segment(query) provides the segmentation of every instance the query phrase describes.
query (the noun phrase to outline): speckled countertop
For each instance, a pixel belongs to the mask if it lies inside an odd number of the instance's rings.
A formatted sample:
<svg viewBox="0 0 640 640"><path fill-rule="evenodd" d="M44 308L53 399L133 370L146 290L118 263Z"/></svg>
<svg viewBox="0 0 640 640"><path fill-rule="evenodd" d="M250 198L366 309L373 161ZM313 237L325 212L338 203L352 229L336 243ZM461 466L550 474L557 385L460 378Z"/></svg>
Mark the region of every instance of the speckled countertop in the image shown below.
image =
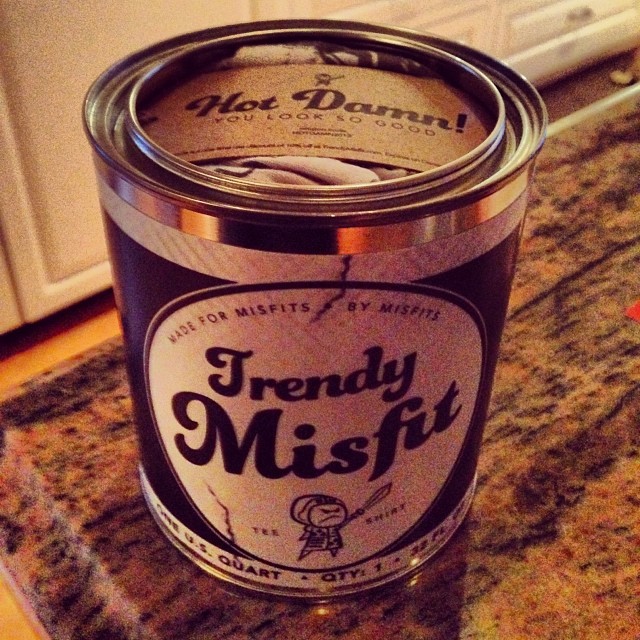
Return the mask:
<svg viewBox="0 0 640 640"><path fill-rule="evenodd" d="M587 123L550 139L540 158L481 459L478 492L468 519L444 551L414 580L382 592L324 606L305 606L229 594L171 547L149 516L138 487L136 442L120 342L116 340L24 386L2 404L2 442L0 464L0 554L53 638L118 640L137 638L291 640L393 638L397 640L504 639L639 639L640 628L640 324L624 313L640 296L640 108L630 108L609 120Z"/></svg>

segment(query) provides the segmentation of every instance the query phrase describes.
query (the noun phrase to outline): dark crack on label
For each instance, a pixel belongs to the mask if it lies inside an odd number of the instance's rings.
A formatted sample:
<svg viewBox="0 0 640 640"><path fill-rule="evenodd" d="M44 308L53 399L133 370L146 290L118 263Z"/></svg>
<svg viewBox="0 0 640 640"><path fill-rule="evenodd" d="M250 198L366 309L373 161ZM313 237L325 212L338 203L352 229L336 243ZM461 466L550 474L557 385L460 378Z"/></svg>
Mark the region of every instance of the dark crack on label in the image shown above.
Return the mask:
<svg viewBox="0 0 640 640"><path fill-rule="evenodd" d="M236 544L235 536L231 522L230 510L228 508L224 503L222 503L216 494L207 483L207 488L209 493L224 512L226 517L224 518L227 529L226 534L228 538L232 543Z"/></svg>
<svg viewBox="0 0 640 640"><path fill-rule="evenodd" d="M326 313L332 309L334 304L346 296L346 286L343 286L332 298L328 300L322 308L318 310L316 316L312 319L312 323L318 322L322 317ZM346 284L351 266L351 262L353 257L352 255L347 255L342 258L343 269L340 275L340 283Z"/></svg>

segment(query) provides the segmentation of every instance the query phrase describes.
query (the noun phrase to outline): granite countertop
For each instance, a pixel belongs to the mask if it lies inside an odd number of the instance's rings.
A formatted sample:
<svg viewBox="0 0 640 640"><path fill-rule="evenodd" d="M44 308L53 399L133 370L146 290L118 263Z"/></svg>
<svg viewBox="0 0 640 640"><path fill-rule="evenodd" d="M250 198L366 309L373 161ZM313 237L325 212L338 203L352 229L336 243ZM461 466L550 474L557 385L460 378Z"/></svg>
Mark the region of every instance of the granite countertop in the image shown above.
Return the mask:
<svg viewBox="0 0 640 640"><path fill-rule="evenodd" d="M394 638L398 640L503 639L640 639L640 324L626 312L640 296L640 107L631 105L604 120L582 124L549 140L540 158L480 462L477 495L467 520L445 549L416 578L383 591L325 605L309 606L231 594L178 553L158 530L144 504L138 483L136 440L120 340L114 340L19 389L1 405L3 434L0 452L0 552L4 562L53 638L117 640L139 638L290 640Z"/></svg>

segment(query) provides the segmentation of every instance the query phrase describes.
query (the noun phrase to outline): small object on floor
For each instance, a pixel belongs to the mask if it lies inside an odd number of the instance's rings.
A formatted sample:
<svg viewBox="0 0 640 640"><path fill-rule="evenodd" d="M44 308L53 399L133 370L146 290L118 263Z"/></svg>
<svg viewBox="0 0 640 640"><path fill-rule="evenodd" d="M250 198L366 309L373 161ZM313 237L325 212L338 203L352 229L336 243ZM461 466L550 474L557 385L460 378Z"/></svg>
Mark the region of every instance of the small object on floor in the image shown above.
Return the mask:
<svg viewBox="0 0 640 640"><path fill-rule="evenodd" d="M623 86L628 86L639 80L640 80L640 49L637 49L634 53L631 63L627 69L623 70L616 70L610 73L610 80L615 84Z"/></svg>
<svg viewBox="0 0 640 640"><path fill-rule="evenodd" d="M626 311L626 316L640 323L640 299L635 304L631 305Z"/></svg>

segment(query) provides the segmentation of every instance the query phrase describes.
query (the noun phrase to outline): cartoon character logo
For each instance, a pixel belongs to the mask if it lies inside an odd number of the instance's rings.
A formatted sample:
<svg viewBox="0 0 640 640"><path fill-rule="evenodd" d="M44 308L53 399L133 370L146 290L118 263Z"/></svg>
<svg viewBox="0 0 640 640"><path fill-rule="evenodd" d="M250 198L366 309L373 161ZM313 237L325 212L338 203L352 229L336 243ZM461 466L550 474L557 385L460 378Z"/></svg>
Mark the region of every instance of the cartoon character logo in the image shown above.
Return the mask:
<svg viewBox="0 0 640 640"><path fill-rule="evenodd" d="M341 499L323 494L310 494L299 497L293 501L290 511L291 518L296 522L304 526L304 532L299 539L304 545L298 558L300 560L315 552L329 552L334 558L344 546L341 531L348 524L365 513L369 509L387 497L391 491L392 484L390 483L378 490L358 509L349 515L347 506Z"/></svg>
<svg viewBox="0 0 640 640"><path fill-rule="evenodd" d="M315 76L316 82L316 86L330 86L332 81L337 80L344 78L344 76L333 76L329 74L325 73L317 73Z"/></svg>

